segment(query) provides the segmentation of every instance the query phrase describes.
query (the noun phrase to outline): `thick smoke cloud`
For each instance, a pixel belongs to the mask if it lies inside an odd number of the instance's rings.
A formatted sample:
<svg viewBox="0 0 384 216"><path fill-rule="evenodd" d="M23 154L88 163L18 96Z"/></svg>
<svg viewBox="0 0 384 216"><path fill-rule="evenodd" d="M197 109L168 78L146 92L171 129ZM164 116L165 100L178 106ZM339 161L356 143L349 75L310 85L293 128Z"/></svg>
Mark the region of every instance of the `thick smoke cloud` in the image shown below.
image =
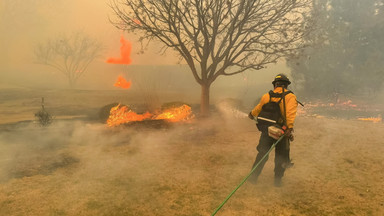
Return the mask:
<svg viewBox="0 0 384 216"><path fill-rule="evenodd" d="M118 75L124 75L127 80L134 76L138 76L142 73L151 73L153 77L164 80L165 76L173 82L192 88L198 93L200 89L189 70L186 66L177 66L178 58L170 49L164 56L160 54L161 46L157 43L151 43L144 53L140 53L141 45L138 41L139 36L122 32L113 26L108 19L112 17L112 13L106 1L59 1L53 2L42 0L27 3L18 0L14 1L6 0L0 4L1 17L0 22L1 35L0 41L2 49L0 53L0 86L21 86L45 88L69 88L66 78L53 68L47 66L35 64L34 50L37 44L51 40L63 35L68 35L80 31L101 42L104 46L101 56L93 61L87 69L85 74L80 78L77 88L82 89L114 89L113 85ZM270 79L279 72L288 71L285 67L273 67L269 69L265 69L261 72L249 73L228 78L219 78L213 86L211 90L231 94L235 89L242 94L246 91L253 91L252 87ZM111 57L120 58L120 43L121 35L124 35L125 40L133 45L130 57L131 65L116 65L105 63ZM170 76L161 72L172 73Z"/></svg>

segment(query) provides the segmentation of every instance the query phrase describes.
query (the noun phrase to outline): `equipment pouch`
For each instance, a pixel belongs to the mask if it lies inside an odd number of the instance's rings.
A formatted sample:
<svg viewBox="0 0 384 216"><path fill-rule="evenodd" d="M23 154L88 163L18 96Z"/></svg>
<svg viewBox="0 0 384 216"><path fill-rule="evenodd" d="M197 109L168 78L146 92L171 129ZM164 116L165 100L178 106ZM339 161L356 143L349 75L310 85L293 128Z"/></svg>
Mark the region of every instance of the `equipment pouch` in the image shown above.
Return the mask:
<svg viewBox="0 0 384 216"><path fill-rule="evenodd" d="M268 127L268 135L274 139L277 140L281 137L284 133L283 129L278 125L273 125Z"/></svg>

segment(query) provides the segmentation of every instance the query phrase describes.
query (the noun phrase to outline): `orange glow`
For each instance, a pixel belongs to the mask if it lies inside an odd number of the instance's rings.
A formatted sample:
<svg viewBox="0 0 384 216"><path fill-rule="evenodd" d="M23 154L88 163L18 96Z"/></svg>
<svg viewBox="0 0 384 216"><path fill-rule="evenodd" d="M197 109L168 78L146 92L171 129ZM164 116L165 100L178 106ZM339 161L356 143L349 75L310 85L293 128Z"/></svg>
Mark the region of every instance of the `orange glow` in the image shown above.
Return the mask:
<svg viewBox="0 0 384 216"><path fill-rule="evenodd" d="M359 107L355 104L353 104L351 100L348 100L348 101L337 103L320 103L322 102L308 103L307 102L306 107L327 107L344 108L350 108L355 109Z"/></svg>
<svg viewBox="0 0 384 216"><path fill-rule="evenodd" d="M367 121L373 121L371 122L377 123L382 122L382 118L380 114L377 118L373 117L367 118L358 118L358 120Z"/></svg>
<svg viewBox="0 0 384 216"><path fill-rule="evenodd" d="M116 87L117 87L121 88L126 89L130 88L131 84L131 81L126 81L126 79L124 77L120 76L117 79L117 80L114 85Z"/></svg>
<svg viewBox="0 0 384 216"><path fill-rule="evenodd" d="M110 109L110 115L107 121L107 125L111 127L131 122L147 120L165 120L171 122L187 121L188 120L194 118L194 115L192 114L191 107L187 105L181 105L183 106L168 109L157 115L154 115L148 112L142 114L138 114L133 111L126 106L121 106L120 104Z"/></svg>
<svg viewBox="0 0 384 216"><path fill-rule="evenodd" d="M134 112L126 106L121 106L120 104L110 109L110 115L107 121L107 125L110 126L114 126L135 121L142 121L146 119L148 119L153 115L149 113L148 112L143 114L138 114Z"/></svg>
<svg viewBox="0 0 384 216"><path fill-rule="evenodd" d="M140 20L136 19L133 19L133 23L134 21L137 25L141 25L141 24Z"/></svg>
<svg viewBox="0 0 384 216"><path fill-rule="evenodd" d="M129 64L131 63L131 59L130 57L132 46L130 42L124 39L123 35L122 34L120 41L121 45L120 50L120 58L111 58L107 59L106 63L117 64Z"/></svg>
<svg viewBox="0 0 384 216"><path fill-rule="evenodd" d="M347 101L342 103L342 105L347 106L353 107L357 107L357 105L356 104L352 104L352 101L350 100Z"/></svg>
<svg viewBox="0 0 384 216"><path fill-rule="evenodd" d="M194 117L193 116L192 114L191 107L189 106L184 104L183 106L168 109L163 112L155 117L155 119L163 119L172 122L184 121Z"/></svg>

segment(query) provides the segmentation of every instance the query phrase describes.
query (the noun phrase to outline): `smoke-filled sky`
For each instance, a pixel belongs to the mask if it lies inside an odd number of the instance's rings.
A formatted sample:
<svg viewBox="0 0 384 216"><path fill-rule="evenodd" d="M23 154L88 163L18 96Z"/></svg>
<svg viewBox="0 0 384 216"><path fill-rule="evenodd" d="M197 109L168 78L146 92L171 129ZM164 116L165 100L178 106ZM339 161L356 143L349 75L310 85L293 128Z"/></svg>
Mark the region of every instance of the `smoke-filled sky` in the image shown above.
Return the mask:
<svg viewBox="0 0 384 216"><path fill-rule="evenodd" d="M170 70L169 65L178 65L178 60L170 49L164 56L159 54L161 44L154 42L144 54L138 54L140 46L137 41L138 35L129 34L118 29L110 23L109 18L113 17L113 13L108 4L109 0L59 0L55 1L43 0L26 1L20 0L1 0L0 5L0 45L1 49L0 56L0 81L1 85L43 87L68 87L66 79L51 67L34 63L34 49L37 44L56 38L60 35L69 35L75 32L81 31L103 43L104 49L100 57L93 61L87 69L86 74L79 79L80 88L104 89L112 86L118 75L127 75L137 70L152 70L166 71ZM120 56L120 40L122 35L132 43L131 60L131 65L117 65L107 64L106 59ZM225 85L233 85L235 81L240 85L245 85L244 80L249 78L250 74L223 79L219 79L218 83L225 81ZM252 73L258 76L265 73L268 81L278 72L285 72L286 68L278 67L284 71L264 71ZM183 72L191 85L198 87L188 69L184 67ZM175 71L181 70L176 67ZM147 67L144 65L152 65Z"/></svg>
<svg viewBox="0 0 384 216"><path fill-rule="evenodd" d="M147 64L147 59L151 59L150 64L175 64L177 60L171 55L163 56L159 56L156 51L150 50L143 55L138 55L139 46L134 45L137 38L127 34L116 28L110 23L109 18L112 14L107 0L96 1L88 0L60 0L56 1L40 0L29 1L13 0L4 0L0 2L0 26L1 32L0 36L1 50L0 54L1 74L1 78L3 82L7 80L13 83L21 82L32 79L33 77L48 76L47 73L54 73L54 70L45 66L34 64L33 48L39 43L52 39L62 34L70 34L74 32L81 31L102 42L105 48L101 56L92 63L88 69L91 70L99 64L106 70L108 70L107 64L104 64L107 58L120 55L120 38L123 33L125 39L131 41L133 45L131 54L132 58L132 64ZM115 66L109 66L110 71L115 70Z"/></svg>
<svg viewBox="0 0 384 216"><path fill-rule="evenodd" d="M15 0L5 0L0 3L0 8L2 17L1 21L2 35L6 40L3 45L9 54L6 59L16 61L15 56L25 60L29 57L28 52L30 47L39 42L41 42L61 34L68 34L72 32L80 30L101 41L105 45L106 50L102 57L106 59L110 55L119 53L119 45L120 36L122 32L113 26L109 21L109 17L113 17L112 11L108 5L108 0L95 1L87 0L81 0L77 1L73 0L65 1L61 0L53 2L46 0L27 1ZM136 55L139 46L134 46L133 55L135 64L146 64L149 55L153 55L156 52L148 52L145 57L141 55ZM157 56L151 59L152 64L172 64L176 63L174 58ZM132 35L124 34L126 39L133 42L137 39ZM19 54L24 53L24 55Z"/></svg>

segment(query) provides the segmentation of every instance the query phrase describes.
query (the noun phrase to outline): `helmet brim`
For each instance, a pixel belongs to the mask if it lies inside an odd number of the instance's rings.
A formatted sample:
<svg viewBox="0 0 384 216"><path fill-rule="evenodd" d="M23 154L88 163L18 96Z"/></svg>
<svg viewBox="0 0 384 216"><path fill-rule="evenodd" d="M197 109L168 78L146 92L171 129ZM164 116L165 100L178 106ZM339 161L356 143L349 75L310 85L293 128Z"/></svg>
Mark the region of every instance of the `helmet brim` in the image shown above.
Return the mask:
<svg viewBox="0 0 384 216"><path fill-rule="evenodd" d="M275 80L272 82L273 86L276 82L280 82L287 83L289 86L291 83L292 82L285 80Z"/></svg>

